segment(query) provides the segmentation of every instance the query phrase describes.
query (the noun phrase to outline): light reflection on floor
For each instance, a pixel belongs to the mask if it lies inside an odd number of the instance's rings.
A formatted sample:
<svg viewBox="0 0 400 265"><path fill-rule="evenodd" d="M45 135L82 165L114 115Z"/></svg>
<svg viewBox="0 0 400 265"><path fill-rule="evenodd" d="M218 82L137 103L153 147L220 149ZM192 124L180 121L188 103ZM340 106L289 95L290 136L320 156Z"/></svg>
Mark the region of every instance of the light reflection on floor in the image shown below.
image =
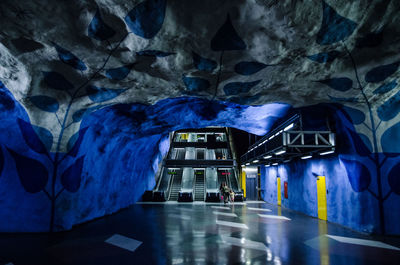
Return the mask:
<svg viewBox="0 0 400 265"><path fill-rule="evenodd" d="M225 205L221 204L189 203L152 203L137 204L116 214L77 227L72 231L55 235L9 234L0 234L0 265L11 262L16 265L25 264L33 265L58 264L78 265L101 264L261 264L305 264L309 265L320 264L325 265L348 264L398 264L400 253L396 248L400 246L400 238L388 239L381 244L382 239L368 237L337 225L328 223L279 207L260 202Z"/></svg>

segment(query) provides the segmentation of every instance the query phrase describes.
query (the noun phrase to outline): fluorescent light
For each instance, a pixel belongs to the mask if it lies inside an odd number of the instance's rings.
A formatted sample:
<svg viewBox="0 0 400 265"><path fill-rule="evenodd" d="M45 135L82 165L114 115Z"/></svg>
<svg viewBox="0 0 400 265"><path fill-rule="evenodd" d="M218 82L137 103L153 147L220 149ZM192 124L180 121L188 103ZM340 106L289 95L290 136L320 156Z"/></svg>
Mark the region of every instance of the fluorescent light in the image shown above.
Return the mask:
<svg viewBox="0 0 400 265"><path fill-rule="evenodd" d="M289 130L294 127L294 123L291 123L291 124L285 127L283 131L285 131Z"/></svg>
<svg viewBox="0 0 400 265"><path fill-rule="evenodd" d="M320 153L320 155L326 155L334 153L334 150L329 150L331 151L328 151Z"/></svg>
<svg viewBox="0 0 400 265"><path fill-rule="evenodd" d="M255 163L259 162L259 160L257 159L252 162Z"/></svg>
<svg viewBox="0 0 400 265"><path fill-rule="evenodd" d="M246 163L245 165L250 165L250 163Z"/></svg>
<svg viewBox="0 0 400 265"><path fill-rule="evenodd" d="M301 157L301 159L308 159L312 157L311 155L308 155Z"/></svg>
<svg viewBox="0 0 400 265"><path fill-rule="evenodd" d="M265 165L265 167L270 167L269 163L268 165Z"/></svg>
<svg viewBox="0 0 400 265"><path fill-rule="evenodd" d="M287 150L282 150L277 152L276 151L275 155L280 155L285 153L286 151Z"/></svg>
<svg viewBox="0 0 400 265"><path fill-rule="evenodd" d="M241 167L245 167L245 165L241 165Z"/></svg>
<svg viewBox="0 0 400 265"><path fill-rule="evenodd" d="M290 162L290 159L288 159L286 160L282 161L285 163Z"/></svg>
<svg viewBox="0 0 400 265"><path fill-rule="evenodd" d="M268 155L262 158L266 159L272 158L272 155Z"/></svg>
<svg viewBox="0 0 400 265"><path fill-rule="evenodd" d="M271 165L275 166L279 164L278 163L274 163Z"/></svg>

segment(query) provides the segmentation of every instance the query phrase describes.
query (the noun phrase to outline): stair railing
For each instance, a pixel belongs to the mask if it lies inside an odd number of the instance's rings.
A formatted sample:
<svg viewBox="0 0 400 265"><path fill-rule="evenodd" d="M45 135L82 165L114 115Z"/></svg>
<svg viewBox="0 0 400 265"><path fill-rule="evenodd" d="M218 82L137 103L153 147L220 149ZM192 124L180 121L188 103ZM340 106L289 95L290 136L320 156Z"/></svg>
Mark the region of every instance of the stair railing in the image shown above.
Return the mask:
<svg viewBox="0 0 400 265"><path fill-rule="evenodd" d="M168 186L168 191L167 189L168 193L168 198L167 200L171 199L170 198L172 187L173 181L175 177L175 175L172 175L172 176L169 181Z"/></svg>

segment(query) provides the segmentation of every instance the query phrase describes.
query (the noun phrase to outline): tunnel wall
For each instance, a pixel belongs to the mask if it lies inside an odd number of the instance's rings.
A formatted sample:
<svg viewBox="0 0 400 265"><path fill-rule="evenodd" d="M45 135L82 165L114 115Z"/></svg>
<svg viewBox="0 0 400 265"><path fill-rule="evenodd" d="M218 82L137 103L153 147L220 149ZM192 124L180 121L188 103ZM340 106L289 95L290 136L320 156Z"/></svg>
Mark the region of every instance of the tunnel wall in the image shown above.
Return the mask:
<svg viewBox="0 0 400 265"><path fill-rule="evenodd" d="M78 132L70 137L71 145L66 153L46 152L45 145L51 137L45 128L37 128L31 125L28 115L7 89L0 82L0 220L0 232L34 232L49 231L52 215L54 219L54 231L66 230L77 224L115 212L130 205L139 200L144 191L153 189L155 185L155 174L162 159L169 147L168 132L186 128L203 128L207 126L230 126L248 130L258 134L265 134L277 119L284 116L291 107L285 104L273 104L252 107L222 102L213 102L202 99L185 97L162 100L153 105L137 104L114 105L96 111L84 117ZM65 158L59 163L55 176L53 173L55 165L52 161L56 156ZM52 210L54 204L54 215Z"/></svg>
<svg viewBox="0 0 400 265"><path fill-rule="evenodd" d="M377 154L370 152L368 147L362 139L354 138L354 128L352 118L344 114L343 109L333 106L322 105L304 109L305 119L314 124L315 129L319 129L314 121L319 120L318 115L331 117L335 122L337 148L335 154L326 157L316 155L311 159L306 160L296 159L290 162L268 167L264 165L260 166L262 198L269 203L277 204L277 177L281 177L281 190L282 206L318 218L317 195L317 176L325 176L326 180L328 221L342 225L358 231L369 233L381 233L381 218L384 223L385 234L400 235L400 221L399 170L400 158L398 152L381 152ZM381 143L384 150L389 150L388 138L382 138ZM284 198L284 182L288 182L288 198ZM391 133L392 141L397 141L399 136ZM391 151L397 151L392 147ZM383 213L383 217L381 217L381 209Z"/></svg>

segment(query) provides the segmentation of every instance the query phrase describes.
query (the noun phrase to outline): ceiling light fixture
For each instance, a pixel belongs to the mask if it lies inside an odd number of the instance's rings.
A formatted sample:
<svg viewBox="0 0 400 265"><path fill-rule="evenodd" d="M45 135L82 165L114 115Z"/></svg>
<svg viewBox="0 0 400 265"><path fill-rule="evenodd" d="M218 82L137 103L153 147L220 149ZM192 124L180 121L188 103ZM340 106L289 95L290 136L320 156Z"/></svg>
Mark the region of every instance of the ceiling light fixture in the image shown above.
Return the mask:
<svg viewBox="0 0 400 265"><path fill-rule="evenodd" d="M307 155L300 158L302 159L305 160L303 159L308 159L312 157L312 155Z"/></svg>
<svg viewBox="0 0 400 265"><path fill-rule="evenodd" d="M275 155L280 155L286 153L286 150L283 150L276 152Z"/></svg>
<svg viewBox="0 0 400 265"><path fill-rule="evenodd" d="M266 156L262 157L265 159L273 158L272 157L272 155L268 155Z"/></svg>
<svg viewBox="0 0 400 265"><path fill-rule="evenodd" d="M334 150L329 150L331 151L328 151L320 153L320 155L326 155L334 153Z"/></svg>

